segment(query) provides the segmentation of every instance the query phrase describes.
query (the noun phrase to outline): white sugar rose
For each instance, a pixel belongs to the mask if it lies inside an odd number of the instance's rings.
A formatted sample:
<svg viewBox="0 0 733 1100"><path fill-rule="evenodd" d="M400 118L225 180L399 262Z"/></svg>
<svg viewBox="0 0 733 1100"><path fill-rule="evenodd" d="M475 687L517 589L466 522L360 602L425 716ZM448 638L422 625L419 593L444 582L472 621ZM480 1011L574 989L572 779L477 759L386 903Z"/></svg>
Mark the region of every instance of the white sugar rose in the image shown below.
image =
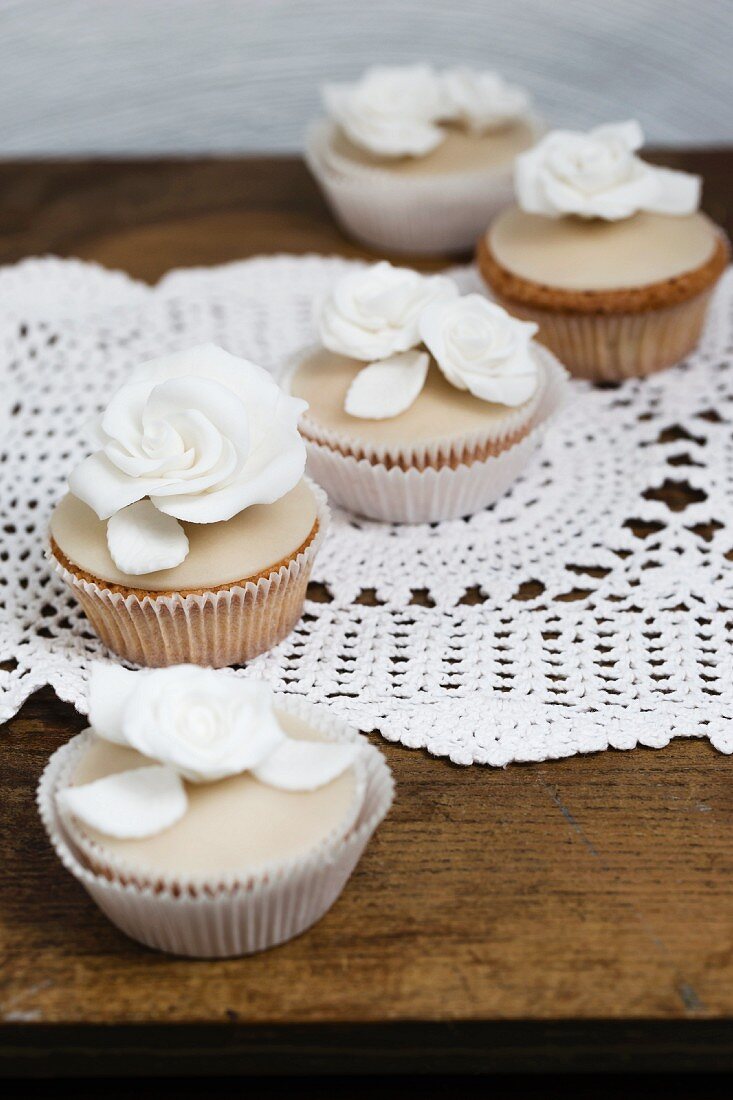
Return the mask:
<svg viewBox="0 0 733 1100"><path fill-rule="evenodd" d="M687 173L654 167L641 160L635 153L643 144L643 132L636 121L600 126L587 133L557 130L548 134L532 149L518 157L515 166L515 187L518 204L525 212L555 217L571 214L583 217L621 220L641 210L672 215L687 215L698 209L700 194L700 178Z"/></svg>
<svg viewBox="0 0 733 1100"><path fill-rule="evenodd" d="M415 347L420 342L419 319L424 308L432 302L451 300L457 296L458 290L452 280L441 276L422 276L412 270L395 267L384 261L339 279L318 313L317 325L322 343L331 351L366 362L380 360Z"/></svg>
<svg viewBox="0 0 733 1100"><path fill-rule="evenodd" d="M230 675L219 676L212 670L190 665L170 667L120 682L126 690L119 697L120 706L119 731L123 743L161 764L170 765L185 779L195 783L215 781L254 768L283 741L284 735L272 708L272 693L264 683L243 680ZM93 698L90 719L95 718ZM109 676L102 681L109 687Z"/></svg>
<svg viewBox="0 0 733 1100"><path fill-rule="evenodd" d="M429 65L419 64L405 67L374 67L367 70L358 82L351 84L326 84L322 90L323 101L329 115L355 144L378 155L387 157L422 156L434 149L444 140L445 132L436 123L445 113L445 99L439 77Z"/></svg>
<svg viewBox="0 0 733 1100"><path fill-rule="evenodd" d="M491 71L477 72L464 66L443 72L442 81L450 118L460 122L471 131L481 133L501 128L526 116L530 107L530 97L524 89L506 82L498 73Z"/></svg>
<svg viewBox="0 0 733 1100"><path fill-rule="evenodd" d="M420 328L422 339L449 383L481 399L509 406L520 406L532 396L538 384L538 365L530 343L537 330L536 324L518 321L497 305L478 294L470 294L453 301L434 304L421 313Z"/></svg>
<svg viewBox="0 0 733 1100"><path fill-rule="evenodd" d="M254 504L274 502L290 491L304 474L305 448L296 426L305 403L283 393L266 370L210 344L142 364L112 398L97 425L101 448L77 466L68 480L71 492L91 507L101 519L114 518L108 526L108 543L113 559L125 573L143 573L180 564L188 552L188 542L176 519L200 524L225 521Z"/></svg>
<svg viewBox="0 0 733 1100"><path fill-rule="evenodd" d="M290 791L311 791L331 782L355 762L359 751L357 744L291 740L280 726L271 689L265 683L240 679L227 671L206 669L190 664L134 673L115 665L94 664L89 687L89 716L94 733L101 739L136 750L154 763L60 792L59 806L87 824L114 837L143 837L163 831L184 816L188 802L183 780L193 783L215 782L247 771L264 784Z"/></svg>

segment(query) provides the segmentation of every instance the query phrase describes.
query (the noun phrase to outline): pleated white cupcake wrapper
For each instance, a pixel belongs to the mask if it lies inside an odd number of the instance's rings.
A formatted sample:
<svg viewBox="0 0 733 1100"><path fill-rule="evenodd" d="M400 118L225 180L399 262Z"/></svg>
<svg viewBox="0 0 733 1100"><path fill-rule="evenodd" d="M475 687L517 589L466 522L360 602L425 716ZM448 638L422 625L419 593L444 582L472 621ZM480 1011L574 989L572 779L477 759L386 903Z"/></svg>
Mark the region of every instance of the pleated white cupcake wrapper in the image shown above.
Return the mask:
<svg viewBox="0 0 733 1100"><path fill-rule="evenodd" d="M296 937L318 921L336 901L370 839L392 804L395 789L391 772L382 754L355 730L321 709L292 696L277 696L277 706L307 721L330 739L361 743L359 770L363 779L362 798L356 815L305 857L264 868L235 881L231 876L217 879L183 878L143 885L117 873L107 857L105 876L91 868L65 826L56 806L56 794L69 782L74 766L87 742L88 734L80 734L54 753L42 775L36 796L39 812L47 834L62 864L84 887L105 914L123 933L148 946L172 954L205 958L240 956L264 950ZM145 882L142 870L137 875Z"/></svg>
<svg viewBox="0 0 733 1100"><path fill-rule="evenodd" d="M327 429L309 416L307 411L301 416L300 427L306 441L320 444L332 450L366 459L369 463L414 468L420 470L463 462L466 455L482 454L495 449L500 450L505 443L526 430L531 423L535 422L543 401L549 378L550 362L554 360L550 352L539 344L534 344L539 366L539 380L535 392L529 400L516 409L506 408L501 420L477 431L462 436L458 439L454 436L439 437L427 444L413 444L408 440L399 444L376 443L357 437L359 420L354 418L354 432L346 435ZM300 350L289 361L281 383L286 390L291 391L293 377L301 363L323 349L316 346L310 346Z"/></svg>
<svg viewBox="0 0 733 1100"><path fill-rule="evenodd" d="M411 523L434 522L458 518L475 513L496 502L523 471L539 445L550 421L562 406L567 394L567 372L549 351L540 347L546 373L545 382L530 430L521 440L498 455L454 467L407 469L359 459L328 446L306 439L309 473L326 490L333 501L355 513L386 522Z"/></svg>
<svg viewBox="0 0 733 1100"><path fill-rule="evenodd" d="M131 662L151 667L182 663L193 663L213 667L244 663L277 644L288 634L300 617L311 567L328 530L330 515L326 495L312 480L306 479L316 499L318 530L310 544L289 562L265 577L212 592L184 595L124 594L77 576L62 565L49 550L47 557L55 571L74 591L93 627L108 647Z"/></svg>
<svg viewBox="0 0 733 1100"><path fill-rule="evenodd" d="M479 171L424 176L408 178L389 171L352 164L334 156L330 149L331 122L319 119L306 133L305 159L335 215L346 231L372 248L416 254L468 251L492 218L505 206L513 201L513 162ZM536 120L535 126L538 138L544 127Z"/></svg>

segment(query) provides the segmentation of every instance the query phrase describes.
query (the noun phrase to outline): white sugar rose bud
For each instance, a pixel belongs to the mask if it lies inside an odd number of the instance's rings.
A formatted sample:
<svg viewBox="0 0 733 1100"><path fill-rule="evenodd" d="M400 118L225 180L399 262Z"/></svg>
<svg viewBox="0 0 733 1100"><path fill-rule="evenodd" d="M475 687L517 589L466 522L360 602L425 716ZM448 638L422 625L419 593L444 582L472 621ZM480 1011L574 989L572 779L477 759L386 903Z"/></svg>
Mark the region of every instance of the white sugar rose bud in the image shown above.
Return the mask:
<svg viewBox="0 0 733 1100"><path fill-rule="evenodd" d="M530 106L530 97L524 89L507 83L498 73L491 71L477 72L466 67L459 67L443 72L442 81L450 118L460 122L473 132L482 133L500 128L527 116Z"/></svg>
<svg viewBox="0 0 733 1100"><path fill-rule="evenodd" d="M225 521L252 505L275 502L297 484L305 468L305 447L296 425L306 403L283 393L267 371L210 344L142 364L112 398L99 422L98 435L103 447L79 464L68 479L71 492L94 510L100 519L115 519L108 527L108 544L113 559L124 572L142 573L179 564L187 554L188 542L176 519L201 524Z"/></svg>
<svg viewBox="0 0 733 1100"><path fill-rule="evenodd" d="M397 268L384 261L343 277L335 285L318 313L317 324L321 341L330 351L366 362L380 360L415 347L420 342L419 319L424 308L433 302L452 300L459 292L451 279L441 276L422 276L409 269Z"/></svg>
<svg viewBox="0 0 733 1100"><path fill-rule="evenodd" d="M429 65L420 64L412 66L394 67L377 66L367 70L358 82L350 84L326 84L322 90L323 101L329 115L355 144L378 155L387 157L420 156L427 154L444 140L445 132L436 123L445 113L444 93L438 76Z"/></svg>
<svg viewBox="0 0 733 1100"><path fill-rule="evenodd" d="M566 215L617 220L629 217L640 210L672 215L685 215L694 212L699 205L701 182L699 177L687 173L654 167L634 155L643 143L643 132L636 121L600 126L586 133L557 130L546 135L535 147L518 157L515 166L515 187L518 204L525 212L554 217Z"/></svg>
<svg viewBox="0 0 733 1100"><path fill-rule="evenodd" d="M423 341L450 384L481 399L509 406L519 406L531 397L538 385L538 366L531 343L538 326L512 318L505 310L478 294L469 294L454 301L438 303L427 308L421 316L420 330Z"/></svg>

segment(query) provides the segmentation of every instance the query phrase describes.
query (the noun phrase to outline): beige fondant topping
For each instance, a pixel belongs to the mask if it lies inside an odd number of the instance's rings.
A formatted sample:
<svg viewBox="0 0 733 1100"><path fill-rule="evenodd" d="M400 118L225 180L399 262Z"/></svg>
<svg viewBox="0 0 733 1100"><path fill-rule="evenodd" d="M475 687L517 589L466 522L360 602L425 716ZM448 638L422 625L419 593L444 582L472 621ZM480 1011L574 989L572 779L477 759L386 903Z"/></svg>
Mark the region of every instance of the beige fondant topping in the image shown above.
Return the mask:
<svg viewBox="0 0 733 1100"><path fill-rule="evenodd" d="M212 587L255 576L292 555L308 538L316 521L316 500L306 482L301 480L296 487L273 504L251 506L227 521L208 524L183 523L190 546L188 556L176 567L139 576L125 574L114 565L107 546L106 526L88 506L70 494L63 498L52 515L50 527L51 535L64 555L81 570L105 581L133 588L143 588L147 591L182 591Z"/></svg>
<svg viewBox="0 0 733 1100"><path fill-rule="evenodd" d="M432 360L425 385L414 402L406 411L390 419L370 420L350 416L343 407L350 384L364 367L364 363L323 350L315 352L304 360L295 371L290 386L292 394L308 401L310 407L306 416L319 426L346 438L377 445L423 445L451 438L460 439L478 432L485 432L490 436L494 426L499 433L508 419L516 417L517 409L481 400L450 384Z"/></svg>
<svg viewBox="0 0 733 1100"><path fill-rule="evenodd" d="M309 793L285 792L259 782L247 773L205 785L185 783L189 804L185 817L164 832L143 839L129 840L114 839L84 826L84 834L104 851L145 873L213 878L254 872L268 864L283 863L306 855L341 826L346 832L358 814L357 795L359 787L353 767L327 785ZM139 753L95 738L81 759L72 778L72 785L80 785L153 762ZM289 737L323 741L323 736L300 718L278 710L278 718Z"/></svg>
<svg viewBox="0 0 733 1100"><path fill-rule="evenodd" d="M705 264L712 256L717 240L717 231L713 223L701 212L682 217L643 212L619 221L586 220L573 217L555 219L526 213L516 207L511 207L498 216L488 231L489 246L496 261L509 272L529 281L561 289L588 290L611 290L644 286L677 277Z"/></svg>
<svg viewBox="0 0 733 1100"><path fill-rule="evenodd" d="M531 123L524 121L487 134L476 134L456 127L446 126L446 137L432 152L420 157L380 157L352 143L339 128L335 128L331 137L330 148L333 156L364 168L378 168L407 177L439 175L489 170L512 162L519 153L532 146L538 135Z"/></svg>

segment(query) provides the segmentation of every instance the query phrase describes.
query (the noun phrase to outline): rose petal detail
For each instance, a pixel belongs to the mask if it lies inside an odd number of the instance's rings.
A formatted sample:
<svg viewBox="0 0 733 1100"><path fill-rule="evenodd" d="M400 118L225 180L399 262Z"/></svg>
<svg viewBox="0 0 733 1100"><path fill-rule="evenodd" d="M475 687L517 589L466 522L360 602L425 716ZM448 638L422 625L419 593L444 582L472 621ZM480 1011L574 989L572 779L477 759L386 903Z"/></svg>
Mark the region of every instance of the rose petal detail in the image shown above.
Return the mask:
<svg viewBox="0 0 733 1100"><path fill-rule="evenodd" d="M57 801L61 811L70 813L82 823L106 835L121 839L135 839L155 835L170 827L183 817L187 809L188 801L183 782L173 769L156 764L111 775L81 786L67 788L58 794Z"/></svg>
<svg viewBox="0 0 733 1100"><path fill-rule="evenodd" d="M360 371L351 383L345 399L344 408L348 415L359 418L380 420L398 416L412 405L424 387L429 365L428 353L412 350L371 364Z"/></svg>
<svg viewBox="0 0 733 1100"><path fill-rule="evenodd" d="M165 483L165 479L153 478L131 477L115 466L103 451L98 451L83 460L70 474L68 482L70 492L89 506L101 520L107 519L116 512L142 499L154 489Z"/></svg>
<svg viewBox="0 0 733 1100"><path fill-rule="evenodd" d="M107 741L127 746L128 742L123 732L123 712L138 684L139 674L113 664L94 662L91 667L88 692L89 722L98 736Z"/></svg>
<svg viewBox="0 0 733 1100"><path fill-rule="evenodd" d="M292 489L302 477L305 468L306 454L302 441L298 433L277 423L270 425L270 432L251 452L242 470L242 476L221 488L196 495L153 496L153 502L159 510L182 520L198 523L217 522L228 519L251 505L273 503ZM306 407L304 402L298 402L301 406Z"/></svg>
<svg viewBox="0 0 733 1100"><path fill-rule="evenodd" d="M287 738L265 761L252 770L252 774L261 782L279 789L296 792L303 792L315 790L333 781L355 762L360 750L357 744L309 741Z"/></svg>
<svg viewBox="0 0 733 1100"><path fill-rule="evenodd" d="M107 526L107 542L110 554L116 566L124 573L136 576L174 567L182 562L188 554L189 542L184 530L177 520L160 512L149 500L143 500L119 511L109 519Z"/></svg>

